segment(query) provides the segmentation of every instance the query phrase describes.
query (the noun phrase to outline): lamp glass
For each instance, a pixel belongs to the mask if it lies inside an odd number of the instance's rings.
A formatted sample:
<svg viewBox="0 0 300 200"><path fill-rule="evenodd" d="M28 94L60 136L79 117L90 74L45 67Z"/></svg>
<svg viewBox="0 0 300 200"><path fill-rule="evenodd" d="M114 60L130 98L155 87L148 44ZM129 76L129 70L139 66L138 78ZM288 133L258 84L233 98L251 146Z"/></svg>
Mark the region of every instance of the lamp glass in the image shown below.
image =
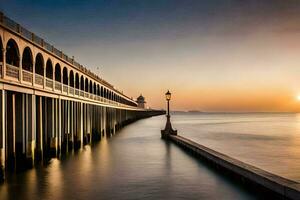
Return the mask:
<svg viewBox="0 0 300 200"><path fill-rule="evenodd" d="M168 90L166 94L165 93L166 97L166 100L168 100L168 102L171 98L171 94Z"/></svg>

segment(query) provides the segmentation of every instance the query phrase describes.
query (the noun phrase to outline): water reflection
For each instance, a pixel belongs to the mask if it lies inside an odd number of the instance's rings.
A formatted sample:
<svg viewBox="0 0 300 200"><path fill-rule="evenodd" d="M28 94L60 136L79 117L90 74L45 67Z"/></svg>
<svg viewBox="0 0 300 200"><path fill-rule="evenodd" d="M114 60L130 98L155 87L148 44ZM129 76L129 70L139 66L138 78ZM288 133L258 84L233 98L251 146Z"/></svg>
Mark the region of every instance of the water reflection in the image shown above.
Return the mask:
<svg viewBox="0 0 300 200"><path fill-rule="evenodd" d="M61 169L61 164L59 160L57 159L53 159L49 162L51 162L46 171L46 174L45 179L43 182L47 188L45 196L51 196L52 199L61 199L63 194L63 184L62 186L63 179L63 175Z"/></svg>
<svg viewBox="0 0 300 200"><path fill-rule="evenodd" d="M254 194L240 187L209 168L189 155L173 144L160 139L160 130L164 125L164 117L161 116L139 121L122 129L120 132L111 138L102 140L97 144L93 145L92 147L88 146L73 155L60 160L51 160L48 166L38 168L14 175L10 176L6 183L0 186L0 199L43 199L47 200L54 199L58 200L63 199L181 199L199 199L203 198L212 199L253 199L258 197Z"/></svg>

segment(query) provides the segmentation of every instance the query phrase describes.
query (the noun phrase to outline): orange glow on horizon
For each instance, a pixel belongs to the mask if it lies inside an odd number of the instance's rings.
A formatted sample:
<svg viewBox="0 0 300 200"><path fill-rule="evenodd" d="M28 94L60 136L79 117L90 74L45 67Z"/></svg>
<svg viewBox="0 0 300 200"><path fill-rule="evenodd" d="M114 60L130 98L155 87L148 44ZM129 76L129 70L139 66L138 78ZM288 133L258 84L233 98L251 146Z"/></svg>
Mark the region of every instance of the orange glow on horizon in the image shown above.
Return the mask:
<svg viewBox="0 0 300 200"><path fill-rule="evenodd" d="M227 88L200 88L197 90L192 89L188 90L172 90L171 110L178 110L186 111L191 110L197 110L207 112L300 112L299 95L296 99L293 91L282 88L265 88L251 89ZM147 98L153 104L149 105L158 108L165 108L165 100L163 95L158 96L158 93L152 93L153 98Z"/></svg>

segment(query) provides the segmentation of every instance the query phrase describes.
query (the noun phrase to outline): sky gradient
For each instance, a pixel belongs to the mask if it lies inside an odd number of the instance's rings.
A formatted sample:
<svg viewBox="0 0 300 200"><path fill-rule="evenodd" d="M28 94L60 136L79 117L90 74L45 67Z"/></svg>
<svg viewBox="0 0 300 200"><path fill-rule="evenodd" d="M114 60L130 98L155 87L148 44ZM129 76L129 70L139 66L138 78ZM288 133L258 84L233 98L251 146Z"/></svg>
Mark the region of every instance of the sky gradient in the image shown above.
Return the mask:
<svg viewBox="0 0 300 200"><path fill-rule="evenodd" d="M300 1L293 1L287 0L261 1L191 0L120 0L84 1L80 0L40 1L0 0L0 8L8 16L42 37L95 72L100 68L100 76L107 80L130 96L135 98L141 93L145 96L149 106L155 108L165 108L164 92L168 89L173 93L172 108L178 110L195 110L220 112L227 111L235 112L248 111L300 111L300 101L296 100L300 92Z"/></svg>

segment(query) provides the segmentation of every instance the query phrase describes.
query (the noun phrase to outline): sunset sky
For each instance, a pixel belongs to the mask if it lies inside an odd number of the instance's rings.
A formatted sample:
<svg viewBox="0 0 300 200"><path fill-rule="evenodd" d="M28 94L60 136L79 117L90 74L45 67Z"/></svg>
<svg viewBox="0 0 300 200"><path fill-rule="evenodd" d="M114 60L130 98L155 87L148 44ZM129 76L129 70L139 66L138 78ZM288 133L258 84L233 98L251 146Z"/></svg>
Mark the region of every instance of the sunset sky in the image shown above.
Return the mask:
<svg viewBox="0 0 300 200"><path fill-rule="evenodd" d="M141 93L145 96L149 106L156 108L165 108L164 94L168 88L173 94L172 109L181 110L226 111L238 112L243 111L300 111L300 101L296 99L300 92L300 1L283 0L281 1L257 0L242 1L210 0L122 0L118 1L110 0L97 1L81 0L40 1L0 0L0 8L7 15L65 52L70 56L74 55L77 61L96 72L96 67L100 67L100 75L125 93L135 98Z"/></svg>

